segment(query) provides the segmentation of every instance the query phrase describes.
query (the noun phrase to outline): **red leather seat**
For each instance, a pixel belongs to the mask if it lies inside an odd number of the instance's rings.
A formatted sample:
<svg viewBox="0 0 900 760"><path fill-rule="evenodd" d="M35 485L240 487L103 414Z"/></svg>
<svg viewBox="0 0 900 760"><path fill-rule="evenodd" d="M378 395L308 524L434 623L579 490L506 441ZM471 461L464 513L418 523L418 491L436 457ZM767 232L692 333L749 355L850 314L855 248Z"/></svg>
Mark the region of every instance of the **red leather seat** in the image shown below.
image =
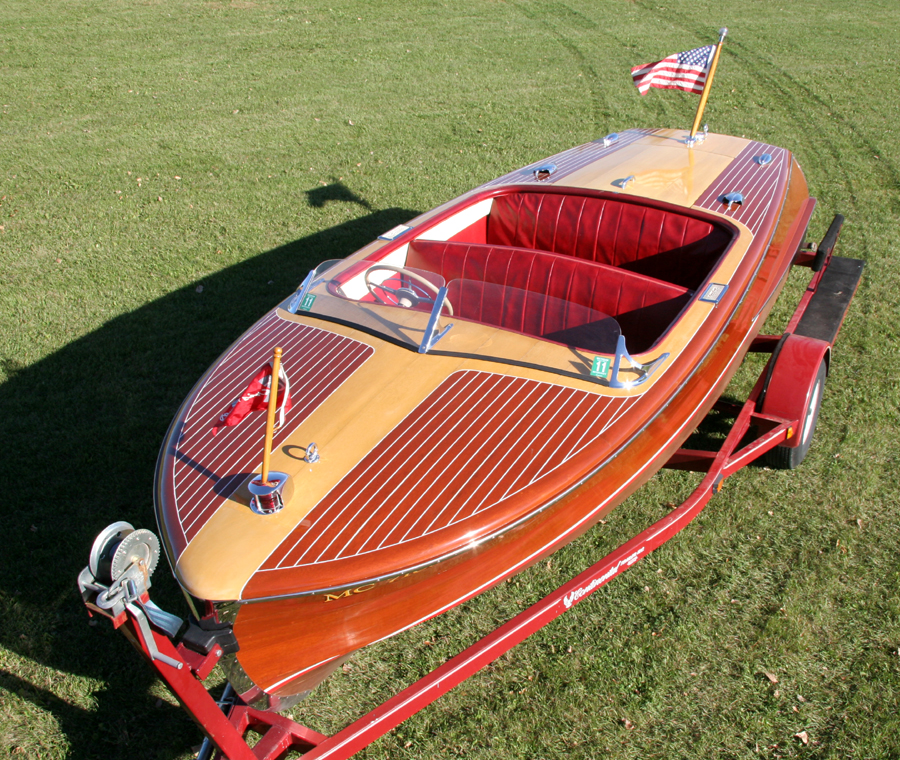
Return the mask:
<svg viewBox="0 0 900 760"><path fill-rule="evenodd" d="M415 240L409 244L406 266L438 273L450 284L454 279L509 287L550 297L549 299L517 298L506 299L499 311L493 298L485 301L483 291L477 293L467 284L452 286L451 300L460 316L535 335L547 337L578 327L596 318L596 312L614 317L626 338L629 350L635 353L648 349L675 318L690 298L690 292L685 288L621 269L572 257L515 247L436 241Z"/></svg>
<svg viewBox="0 0 900 760"><path fill-rule="evenodd" d="M703 219L622 200L589 196L543 192L517 192L495 197L487 223L486 242L490 244L542 250L623 268L696 290L723 253L732 237L727 231Z"/></svg>

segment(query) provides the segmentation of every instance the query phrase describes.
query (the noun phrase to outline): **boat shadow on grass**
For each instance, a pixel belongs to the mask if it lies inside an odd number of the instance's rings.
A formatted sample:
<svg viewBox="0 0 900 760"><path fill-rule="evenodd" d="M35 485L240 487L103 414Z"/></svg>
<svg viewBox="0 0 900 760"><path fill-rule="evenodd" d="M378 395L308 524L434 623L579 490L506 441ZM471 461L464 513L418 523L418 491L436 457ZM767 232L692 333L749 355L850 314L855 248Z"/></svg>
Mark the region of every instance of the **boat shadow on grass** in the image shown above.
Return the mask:
<svg viewBox="0 0 900 760"><path fill-rule="evenodd" d="M0 688L54 716L72 759L134 757L138 747L142 757L169 758L185 754L201 735L182 710L159 697L151 669L104 619L91 626L77 593L76 576L86 563L93 538L104 526L121 519L156 531L152 502L152 480L159 446L177 409L201 374L240 334L298 284L310 268L325 259L343 257L419 212L395 208L376 212L278 248L203 279L201 293L195 283L117 318L27 369L8 357L3 363L8 378L0 387L0 439L5 447L0 466L4 491L0 509L3 531L0 571L0 645L10 653L8 670L0 670ZM153 580L153 601L179 614L186 614L184 602L163 557ZM4 739L16 746L16 733L26 755L44 746L38 731L29 732L27 718ZM336 199L313 190L309 203ZM58 753L59 736L51 742Z"/></svg>

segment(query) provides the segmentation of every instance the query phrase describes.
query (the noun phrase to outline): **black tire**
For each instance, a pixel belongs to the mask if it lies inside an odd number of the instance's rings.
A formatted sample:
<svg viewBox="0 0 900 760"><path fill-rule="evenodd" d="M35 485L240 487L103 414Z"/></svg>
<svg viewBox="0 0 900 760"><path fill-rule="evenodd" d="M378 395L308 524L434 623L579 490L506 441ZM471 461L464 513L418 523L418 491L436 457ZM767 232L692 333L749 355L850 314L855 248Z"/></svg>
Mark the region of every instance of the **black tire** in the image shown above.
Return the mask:
<svg viewBox="0 0 900 760"><path fill-rule="evenodd" d="M824 358L817 372L805 417L797 434L800 436L800 444L795 447L779 446L772 449L765 454L764 459L765 463L774 469L796 469L805 458L810 447L820 411L826 375L826 364Z"/></svg>

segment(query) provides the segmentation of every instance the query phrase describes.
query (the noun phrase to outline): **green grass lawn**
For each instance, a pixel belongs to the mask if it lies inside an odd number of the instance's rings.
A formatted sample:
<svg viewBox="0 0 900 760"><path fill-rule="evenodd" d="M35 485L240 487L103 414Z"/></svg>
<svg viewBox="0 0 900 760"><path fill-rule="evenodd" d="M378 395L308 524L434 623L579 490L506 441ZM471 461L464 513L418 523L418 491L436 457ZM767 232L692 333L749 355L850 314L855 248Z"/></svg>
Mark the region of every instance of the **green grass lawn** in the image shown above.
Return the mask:
<svg viewBox="0 0 900 760"><path fill-rule="evenodd" d="M900 758L900 490L897 483L900 191L900 8L894 0L755 0L727 5L703 0L376 2L74 0L40 3L9 0L0 7L0 520L0 752L5 758L189 758L201 735L124 640L103 622L91 626L74 586L95 534L115 519L154 529L150 488L158 447L177 406L212 359L321 260L347 255L383 231L501 173L610 132L637 126L690 127L697 98L658 89L641 98L630 82L629 67L714 41L720 25L730 28L707 113L710 130L760 139L794 150L819 204L810 237L820 239L836 211L847 217L838 253L867 261L862 285L836 346L815 444L802 468L790 473L751 467L735 475L694 524L633 569L360 754L372 758ZM454 654L664 514L696 482L693 476L666 471L585 537L533 569L449 614L359 654L295 712L317 731L332 732ZM166 609L186 613L175 583L164 566L154 576L154 599ZM767 330L782 328L809 276L796 272ZM761 367L754 359L734 384L744 389Z"/></svg>

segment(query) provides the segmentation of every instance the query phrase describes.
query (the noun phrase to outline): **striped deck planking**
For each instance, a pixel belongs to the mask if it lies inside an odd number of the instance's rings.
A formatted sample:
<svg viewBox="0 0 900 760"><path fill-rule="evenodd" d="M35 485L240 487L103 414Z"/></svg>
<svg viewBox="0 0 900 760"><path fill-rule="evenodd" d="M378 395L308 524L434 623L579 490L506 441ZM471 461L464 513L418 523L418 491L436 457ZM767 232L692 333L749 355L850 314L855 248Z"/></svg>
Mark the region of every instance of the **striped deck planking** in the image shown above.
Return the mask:
<svg viewBox="0 0 900 760"><path fill-rule="evenodd" d="M759 231L774 202L780 199L781 182L772 181L773 176L782 175L785 179L789 168L789 151L759 142L753 142L745 147L696 202L697 207L720 213L744 224L755 234ZM731 192L740 192L744 197L743 204L727 210L722 201L723 196ZM773 157L770 163L761 166L757 159L764 154L768 154Z"/></svg>
<svg viewBox="0 0 900 760"><path fill-rule="evenodd" d="M544 382L472 370L455 371L368 454L307 516L308 526L298 527L261 566L260 571L274 571L337 560L399 545L463 522L510 498L551 473L595 441L633 405L637 398L611 398Z"/></svg>
<svg viewBox="0 0 900 760"><path fill-rule="evenodd" d="M219 506L237 489L260 463L265 426L265 413L252 413L237 426L223 429L216 437L211 434L212 426L233 400L243 392L253 376L271 357L273 346L283 347L283 365L289 378L293 405L283 428L276 432L272 447L277 447L338 387L373 354L375 349L358 341L321 329L285 320L273 312L242 338L223 359L196 394L185 415L184 425L175 447L166 454L174 459L171 471L177 516L186 541L190 541Z"/></svg>
<svg viewBox="0 0 900 760"><path fill-rule="evenodd" d="M482 189L507 184L530 184L541 182L533 175L536 168L548 164L555 164L556 170L552 176L552 182L557 183L561 179L647 136L660 131L655 129L630 129L619 133L619 139L609 145L604 145L604 138L561 152L550 157L514 171L481 185L478 189Z"/></svg>

